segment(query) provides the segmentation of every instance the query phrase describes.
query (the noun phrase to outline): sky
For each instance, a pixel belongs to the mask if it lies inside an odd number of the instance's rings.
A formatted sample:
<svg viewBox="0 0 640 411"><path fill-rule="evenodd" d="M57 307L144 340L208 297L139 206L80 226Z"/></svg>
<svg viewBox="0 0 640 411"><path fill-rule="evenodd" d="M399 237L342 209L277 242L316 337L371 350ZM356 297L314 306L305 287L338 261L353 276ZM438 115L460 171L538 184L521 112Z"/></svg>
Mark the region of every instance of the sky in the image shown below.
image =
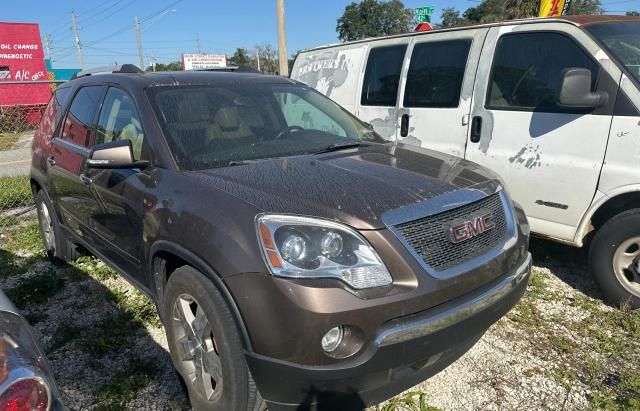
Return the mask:
<svg viewBox="0 0 640 411"><path fill-rule="evenodd" d="M181 53L198 52L198 38L201 52L232 55L238 46L252 50L258 44L268 43L277 47L275 0L105 0L21 0L4 2L0 16L0 21L39 23L42 37L48 33L52 41L53 66L58 69L79 67L71 25L71 12L76 14L86 67L120 63L138 63L137 44L134 21L136 15L141 19L143 53L147 65L153 55L158 62L178 61ZM290 54L300 49L337 42L336 20L353 0L285 0L287 37L287 49ZM462 11L477 4L479 0L404 0L405 7L435 6L434 22L438 22L443 7L455 7ZM640 0L601 0L605 9L619 15L628 10L640 10Z"/></svg>

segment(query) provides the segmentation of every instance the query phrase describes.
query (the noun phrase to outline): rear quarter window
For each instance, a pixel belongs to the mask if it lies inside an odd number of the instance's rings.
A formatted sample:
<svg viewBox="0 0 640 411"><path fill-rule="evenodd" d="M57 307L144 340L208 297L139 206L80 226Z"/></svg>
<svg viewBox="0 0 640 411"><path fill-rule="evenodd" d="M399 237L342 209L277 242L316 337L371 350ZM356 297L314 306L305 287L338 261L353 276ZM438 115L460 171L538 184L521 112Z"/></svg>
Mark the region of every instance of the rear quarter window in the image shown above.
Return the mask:
<svg viewBox="0 0 640 411"><path fill-rule="evenodd" d="M40 122L40 131L50 138L52 136L64 112L64 108L71 89L70 87L63 87L55 90L51 97Z"/></svg>

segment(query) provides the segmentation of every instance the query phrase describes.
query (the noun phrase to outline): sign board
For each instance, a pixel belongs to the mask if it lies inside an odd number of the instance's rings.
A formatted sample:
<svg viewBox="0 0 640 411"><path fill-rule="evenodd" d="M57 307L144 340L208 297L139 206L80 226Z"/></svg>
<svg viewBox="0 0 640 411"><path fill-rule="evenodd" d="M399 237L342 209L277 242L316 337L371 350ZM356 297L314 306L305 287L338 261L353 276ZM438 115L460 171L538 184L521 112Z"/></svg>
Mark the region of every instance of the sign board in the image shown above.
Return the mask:
<svg viewBox="0 0 640 411"><path fill-rule="evenodd" d="M183 70L204 70L209 69L222 68L227 67L227 62L226 55L200 54L182 54Z"/></svg>
<svg viewBox="0 0 640 411"><path fill-rule="evenodd" d="M414 12L416 20L420 23L431 22L431 18L434 13L434 7L432 6L428 6L426 7L422 7L414 9Z"/></svg>
<svg viewBox="0 0 640 411"><path fill-rule="evenodd" d="M570 4L570 0L541 0L539 13L539 17L555 17L565 15L567 14Z"/></svg>
<svg viewBox="0 0 640 411"><path fill-rule="evenodd" d="M21 105L46 104L51 94L51 90L48 84L11 84L1 85L7 81L41 81L48 80L38 23L0 23L0 105Z"/></svg>

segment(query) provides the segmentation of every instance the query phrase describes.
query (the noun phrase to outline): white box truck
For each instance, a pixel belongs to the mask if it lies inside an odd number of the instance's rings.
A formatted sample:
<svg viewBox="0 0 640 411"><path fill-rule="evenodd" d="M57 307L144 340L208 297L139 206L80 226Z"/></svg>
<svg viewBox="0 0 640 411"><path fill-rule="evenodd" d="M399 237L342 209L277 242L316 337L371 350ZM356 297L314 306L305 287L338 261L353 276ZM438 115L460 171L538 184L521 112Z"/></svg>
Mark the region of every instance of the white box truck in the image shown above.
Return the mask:
<svg viewBox="0 0 640 411"><path fill-rule="evenodd" d="M300 52L293 67L292 77L320 91L368 123L385 138L403 144L412 144L470 160L492 169L502 177L511 196L524 207L534 233L558 241L580 247L588 243L590 269L609 300L617 304L628 302L635 308L640 307L640 18L616 16L581 16L564 18L531 19L370 39L315 48Z"/></svg>

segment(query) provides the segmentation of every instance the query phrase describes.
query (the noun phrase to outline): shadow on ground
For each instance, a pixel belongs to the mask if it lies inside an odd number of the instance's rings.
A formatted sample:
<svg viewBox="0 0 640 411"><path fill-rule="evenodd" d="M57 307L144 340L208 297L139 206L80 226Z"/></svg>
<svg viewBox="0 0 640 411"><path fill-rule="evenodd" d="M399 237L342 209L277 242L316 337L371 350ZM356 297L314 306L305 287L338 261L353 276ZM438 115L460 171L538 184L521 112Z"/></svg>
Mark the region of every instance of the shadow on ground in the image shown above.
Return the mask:
<svg viewBox="0 0 640 411"><path fill-rule="evenodd" d="M544 239L535 238L531 238L530 249L533 259L534 266L548 269L561 280L571 287L595 299L604 300L603 295L597 284L588 270L588 247L578 248Z"/></svg>

